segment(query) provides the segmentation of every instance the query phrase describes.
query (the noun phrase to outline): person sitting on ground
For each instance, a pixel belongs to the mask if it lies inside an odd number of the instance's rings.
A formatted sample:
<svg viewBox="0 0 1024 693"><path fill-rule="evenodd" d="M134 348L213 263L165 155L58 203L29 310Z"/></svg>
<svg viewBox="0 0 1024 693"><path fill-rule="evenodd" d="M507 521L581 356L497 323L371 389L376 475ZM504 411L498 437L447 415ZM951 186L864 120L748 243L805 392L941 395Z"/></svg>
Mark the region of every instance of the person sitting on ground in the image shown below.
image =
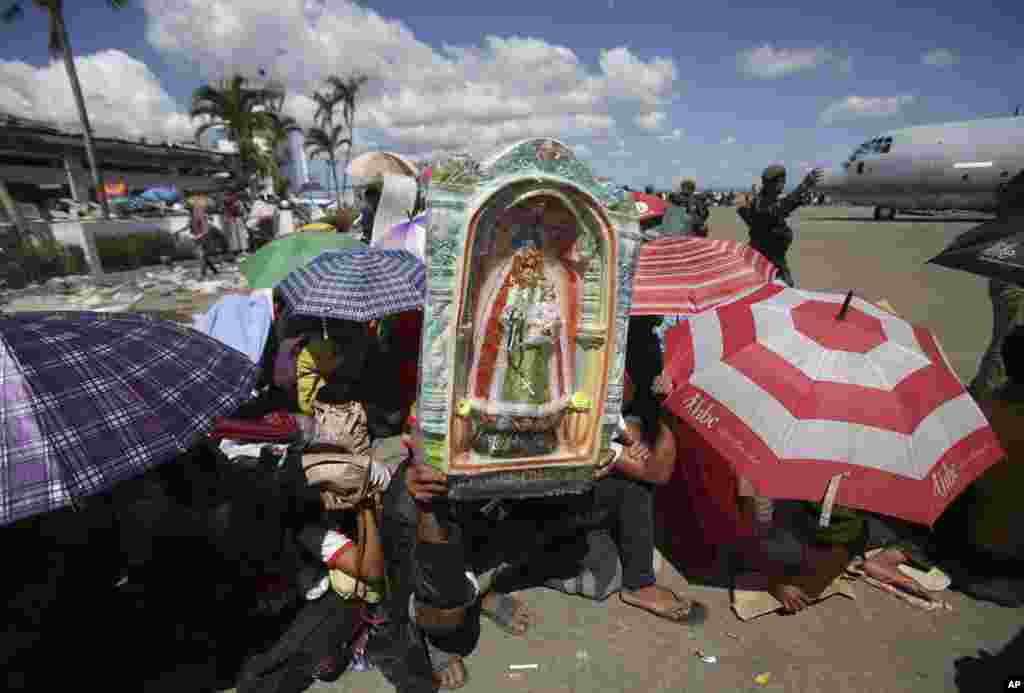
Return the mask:
<svg viewBox="0 0 1024 693"><path fill-rule="evenodd" d="M992 467L972 485L972 494L965 514L971 563L975 571L987 576L986 580L972 580L966 591L973 596L1008 606L1018 606L1024 603L1024 543L1019 530L1024 520L1019 501L1020 493L1024 488L1024 395L1024 326L1017 326L1003 341L1001 347L1007 382L980 405L1006 452L1006 458Z"/></svg>
<svg viewBox="0 0 1024 693"><path fill-rule="evenodd" d="M369 624L375 622L374 605L381 603L385 565L378 527L377 495L391 482L388 472L365 457L336 452L304 455L302 463L309 488L318 494L323 515L320 521L306 525L297 536L298 544L323 568L318 572L300 574L296 584L301 594L299 603L282 614L283 632L263 644L244 664L238 683L239 693L301 693L316 680L333 681L344 672L353 655L350 646Z"/></svg>
<svg viewBox="0 0 1024 693"><path fill-rule="evenodd" d="M822 504L800 501L778 501L775 508L784 510L772 533L756 535L752 541L741 547L741 564L765 577L767 590L781 602L785 611L795 613L807 607L841 575L854 559L865 556L869 549L882 549L863 562L862 569L867 576L922 598L931 600L926 590L914 580L897 570L900 564L909 564L930 568L931 564L922 549L924 538L922 531L902 521L840 506L833 507L829 527L819 527Z"/></svg>

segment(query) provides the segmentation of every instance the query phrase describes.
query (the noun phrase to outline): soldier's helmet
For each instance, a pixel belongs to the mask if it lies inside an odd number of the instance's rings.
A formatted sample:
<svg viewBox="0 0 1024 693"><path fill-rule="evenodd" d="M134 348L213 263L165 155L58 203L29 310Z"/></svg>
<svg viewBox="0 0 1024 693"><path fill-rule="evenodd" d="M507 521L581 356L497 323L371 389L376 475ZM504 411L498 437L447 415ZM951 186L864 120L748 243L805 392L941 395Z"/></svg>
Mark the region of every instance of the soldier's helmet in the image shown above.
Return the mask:
<svg viewBox="0 0 1024 693"><path fill-rule="evenodd" d="M762 176L762 182L766 183L786 178L786 171L784 167L780 165L772 165L763 170Z"/></svg>
<svg viewBox="0 0 1024 693"><path fill-rule="evenodd" d="M696 190L696 182L693 178L688 178L683 180L680 184L680 192L684 193L688 193L693 194Z"/></svg>

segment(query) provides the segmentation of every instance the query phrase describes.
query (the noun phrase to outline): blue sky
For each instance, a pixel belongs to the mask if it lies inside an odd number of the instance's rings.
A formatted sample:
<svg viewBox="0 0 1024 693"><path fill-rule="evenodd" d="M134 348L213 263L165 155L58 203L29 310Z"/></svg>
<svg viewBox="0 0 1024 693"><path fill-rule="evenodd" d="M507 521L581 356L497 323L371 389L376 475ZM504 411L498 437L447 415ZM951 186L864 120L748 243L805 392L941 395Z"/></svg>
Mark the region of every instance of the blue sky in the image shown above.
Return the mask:
<svg viewBox="0 0 1024 693"><path fill-rule="evenodd" d="M910 124L1009 114L1024 98L1023 3L943 3L909 8L870 0L854 3L799 3L788 9L765 9L754 3L627 2L623 0L523 1L503 4L517 15L502 16L491 3L439 0L429 3L392 0L355 5L344 0L303 4L277 0L139 0L128 10L113 13L99 0L68 2L67 17L78 59L94 59L92 81L82 80L94 94L97 128L136 136L152 124L155 135L188 131L183 115L192 89L237 64L253 71L262 66L282 76L295 96L294 107L301 119L308 104L303 99L322 75L358 69L371 74L358 141L414 155L504 143L523 134L549 134L577 147L597 172L631 185L667 185L680 175L696 175L702 185L748 187L757 171L776 160L795 168L838 161L856 144L881 131ZM53 69L47 72L45 17L31 6L19 26L0 28L0 109L62 121L68 118ZM549 64L546 51L562 62L556 76L531 82L531 72ZM587 96L584 105L562 103L561 96L578 87Z"/></svg>

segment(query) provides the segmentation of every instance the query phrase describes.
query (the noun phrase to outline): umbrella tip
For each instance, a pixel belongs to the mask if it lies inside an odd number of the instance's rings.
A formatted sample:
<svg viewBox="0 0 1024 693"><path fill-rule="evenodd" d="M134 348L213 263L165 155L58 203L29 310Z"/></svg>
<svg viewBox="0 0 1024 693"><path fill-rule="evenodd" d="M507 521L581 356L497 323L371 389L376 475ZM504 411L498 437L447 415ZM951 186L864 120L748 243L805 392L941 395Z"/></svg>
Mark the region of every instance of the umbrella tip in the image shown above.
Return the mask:
<svg viewBox="0 0 1024 693"><path fill-rule="evenodd" d="M838 320L844 320L848 311L850 305L854 294L854 290L850 290L847 295L841 308L836 318Z"/></svg>

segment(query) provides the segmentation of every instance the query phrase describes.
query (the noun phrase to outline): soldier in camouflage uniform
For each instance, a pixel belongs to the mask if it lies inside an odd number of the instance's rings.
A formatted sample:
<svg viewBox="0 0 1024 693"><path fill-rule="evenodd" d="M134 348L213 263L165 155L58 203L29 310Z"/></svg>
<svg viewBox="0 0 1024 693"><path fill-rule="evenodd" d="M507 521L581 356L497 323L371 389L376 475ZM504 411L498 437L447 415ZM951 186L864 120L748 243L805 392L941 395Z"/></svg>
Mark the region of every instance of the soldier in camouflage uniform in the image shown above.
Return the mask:
<svg viewBox="0 0 1024 693"><path fill-rule="evenodd" d="M762 186L760 192L750 205L741 208L737 211L749 227L750 245L773 263L779 269L779 277L790 286L796 286L786 260L786 254L793 240L793 232L785 219L800 206L809 202L812 188L823 178L821 169L812 170L795 191L784 197L780 197L786 183L786 172L784 166L774 165L765 169L762 175Z"/></svg>
<svg viewBox="0 0 1024 693"><path fill-rule="evenodd" d="M994 278L989 280L989 293L993 308L993 331L990 344L983 357L977 374L969 386L970 393L977 399L988 399L1008 381L1002 354L1002 346L1005 339L1015 328L1024 325L1024 287ZM1024 173L1020 173L999 189L999 218L1019 229L1024 228Z"/></svg>
<svg viewBox="0 0 1024 693"><path fill-rule="evenodd" d="M690 219L690 229L689 234L704 237L708 236L707 221L709 212L706 202L700 197L696 195L696 181L692 179L686 179L681 182L679 191L670 198L673 205L685 209Z"/></svg>

